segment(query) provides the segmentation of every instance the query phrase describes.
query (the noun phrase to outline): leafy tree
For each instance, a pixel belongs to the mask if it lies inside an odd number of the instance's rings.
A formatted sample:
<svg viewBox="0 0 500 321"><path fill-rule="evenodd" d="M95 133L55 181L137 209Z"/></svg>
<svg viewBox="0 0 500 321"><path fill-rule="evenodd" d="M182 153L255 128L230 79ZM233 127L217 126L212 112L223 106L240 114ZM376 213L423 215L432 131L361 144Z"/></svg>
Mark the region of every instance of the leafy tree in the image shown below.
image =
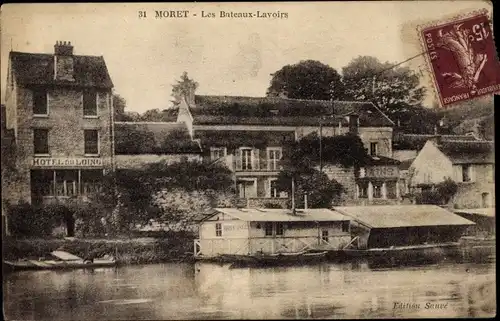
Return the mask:
<svg viewBox="0 0 500 321"><path fill-rule="evenodd" d="M272 74L272 78L266 95L270 97L278 97L282 96L295 99L324 100L338 100L343 96L344 88L340 74L333 68L316 60L304 60L296 64L284 66L279 70Z"/></svg>
<svg viewBox="0 0 500 321"><path fill-rule="evenodd" d="M341 184L334 180L330 180L327 175L314 168L304 168L301 170L284 170L279 173L277 181L277 189L280 191L286 191L288 195L292 195L292 180L294 180L295 188L295 204L296 208L303 208L305 204L304 194L305 196L307 193L308 203L308 207L313 208L330 208L334 202L339 199L344 189Z"/></svg>
<svg viewBox="0 0 500 321"><path fill-rule="evenodd" d="M354 100L371 101L394 121L399 122L404 126L407 121L416 113L417 114L423 110L414 108L418 107L422 107L422 103L425 93L425 88L420 86L419 77L416 73L406 67L393 67L395 64L387 62L383 63L376 58L369 56L358 56L342 69L343 79L346 89L346 98Z"/></svg>
<svg viewBox="0 0 500 321"><path fill-rule="evenodd" d="M172 97L174 97L173 103L175 108L179 103L182 97L187 97L195 92L199 85L196 81L188 77L188 73L184 71L180 78L172 87Z"/></svg>
<svg viewBox="0 0 500 321"><path fill-rule="evenodd" d="M183 226L183 222L193 214L192 207L186 207L186 204L191 204L197 208L196 214L206 209L202 206L196 206L204 199L210 204L214 206L222 201L221 197L232 188L233 182L230 170L220 164L214 164L210 165L204 162L183 160L177 163L169 164L165 162L160 162L148 165L143 169L117 171L113 174L109 174L104 178L101 190L91 197L95 203L100 204L101 210L93 212L100 218L104 220L112 232L125 232L137 224L143 225L148 224L151 220L162 221L172 226ZM186 195L190 199L186 201L172 201L172 195ZM88 219L88 211L81 211L79 217ZM203 193L203 198L198 195ZM97 218L92 221L97 222Z"/></svg>
<svg viewBox="0 0 500 321"><path fill-rule="evenodd" d="M331 163L341 165L345 167L362 166L368 157L367 152L359 136L348 133L344 135L322 137L321 142L322 150L321 154L323 163ZM317 133L314 132L291 144L285 151L285 162L289 162L288 166L299 167L309 167L318 166L320 158L320 139Z"/></svg>
<svg viewBox="0 0 500 321"><path fill-rule="evenodd" d="M449 203L455 195L458 189L458 184L448 177L445 180L433 186L429 189L424 190L420 193L416 193L414 196L417 204L424 204L445 205Z"/></svg>
<svg viewBox="0 0 500 321"><path fill-rule="evenodd" d="M128 121L127 116L125 113L126 104L126 100L121 96L118 94L113 94L113 107L114 117L115 121Z"/></svg>

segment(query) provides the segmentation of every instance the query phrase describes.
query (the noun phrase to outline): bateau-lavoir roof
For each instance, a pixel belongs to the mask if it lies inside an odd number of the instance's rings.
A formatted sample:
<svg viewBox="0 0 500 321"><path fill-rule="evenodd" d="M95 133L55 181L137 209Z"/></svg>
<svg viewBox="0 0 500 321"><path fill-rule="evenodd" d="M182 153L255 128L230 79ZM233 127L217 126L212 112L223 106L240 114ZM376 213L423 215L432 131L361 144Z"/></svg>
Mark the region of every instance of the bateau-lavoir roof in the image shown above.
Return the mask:
<svg viewBox="0 0 500 321"><path fill-rule="evenodd" d="M466 214L470 214L482 216L493 218L495 218L495 208L477 208L473 209L458 209L453 211L456 213L462 214L460 213Z"/></svg>
<svg viewBox="0 0 500 321"><path fill-rule="evenodd" d="M14 51L10 53L10 58L12 71L18 84L25 85L59 85L109 89L113 87L113 85L104 60L103 56L94 56L72 55L74 62L74 81L54 80L54 54L27 53Z"/></svg>
<svg viewBox="0 0 500 321"><path fill-rule="evenodd" d="M356 221L371 228L393 228L410 227L460 225L474 225L475 223L470 221L436 205L380 205L378 206L362 206L340 207L335 207L334 210L350 217Z"/></svg>
<svg viewBox="0 0 500 321"><path fill-rule="evenodd" d="M190 111L193 116L195 125L237 124L248 125L270 125L293 126L318 126L320 121L326 126L338 126L339 122L344 126L348 125L348 115L354 114L359 116L359 123L361 127L391 127L395 124L371 102L339 101L308 100L271 97L213 96L195 95L195 106L190 106Z"/></svg>
<svg viewBox="0 0 500 321"><path fill-rule="evenodd" d="M415 134L395 133L393 141L393 149L398 150L420 150L425 144L429 139L435 139L439 138L443 141L478 141L478 139L471 135L442 135L420 134Z"/></svg>
<svg viewBox="0 0 500 321"><path fill-rule="evenodd" d="M338 221L348 221L351 219L333 210L327 209L304 209L296 210L295 216L290 209L266 209L244 208L216 208L215 210L218 212L243 221L270 222L293 222Z"/></svg>
<svg viewBox="0 0 500 321"><path fill-rule="evenodd" d="M494 143L491 141L442 141L437 143L437 147L448 157L453 164L495 164L494 149Z"/></svg>
<svg viewBox="0 0 500 321"><path fill-rule="evenodd" d="M122 155L153 154L176 154L201 153L201 148L199 142L192 140L185 123L151 122L115 122L115 154Z"/></svg>

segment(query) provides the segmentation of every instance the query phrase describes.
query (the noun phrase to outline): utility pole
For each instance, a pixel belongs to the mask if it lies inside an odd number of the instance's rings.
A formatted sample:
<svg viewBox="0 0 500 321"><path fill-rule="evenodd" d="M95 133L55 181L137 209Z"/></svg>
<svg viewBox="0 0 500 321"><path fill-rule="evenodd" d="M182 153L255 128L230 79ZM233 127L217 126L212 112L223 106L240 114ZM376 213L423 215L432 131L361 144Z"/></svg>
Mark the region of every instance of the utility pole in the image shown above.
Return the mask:
<svg viewBox="0 0 500 321"><path fill-rule="evenodd" d="M322 157L323 159L322 142L322 118L320 118L319 127L319 156L320 172L324 171L323 170L323 162Z"/></svg>

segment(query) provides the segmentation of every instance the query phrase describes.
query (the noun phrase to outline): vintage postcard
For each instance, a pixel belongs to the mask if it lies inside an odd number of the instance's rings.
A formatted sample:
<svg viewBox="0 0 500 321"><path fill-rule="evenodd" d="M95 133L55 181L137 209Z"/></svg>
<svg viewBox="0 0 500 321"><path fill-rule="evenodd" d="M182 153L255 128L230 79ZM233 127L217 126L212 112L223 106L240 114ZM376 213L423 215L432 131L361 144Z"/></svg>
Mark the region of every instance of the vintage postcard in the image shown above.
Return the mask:
<svg viewBox="0 0 500 321"><path fill-rule="evenodd" d="M492 25L493 7L490 1L392 1L209 3L8 4L1 6L1 141L3 309L5 320L115 320L441 318L479 318L496 316L494 97L500 90L500 63Z"/></svg>

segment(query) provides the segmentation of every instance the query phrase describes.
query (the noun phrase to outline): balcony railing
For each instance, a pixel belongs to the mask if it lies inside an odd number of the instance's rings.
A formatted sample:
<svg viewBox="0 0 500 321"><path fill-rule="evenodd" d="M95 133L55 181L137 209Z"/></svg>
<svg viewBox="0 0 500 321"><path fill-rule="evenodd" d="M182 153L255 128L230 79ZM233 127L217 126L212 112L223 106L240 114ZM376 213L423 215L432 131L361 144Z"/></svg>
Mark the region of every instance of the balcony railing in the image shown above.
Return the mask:
<svg viewBox="0 0 500 321"><path fill-rule="evenodd" d="M279 171L284 168L279 164L279 161L275 160L261 160L255 159L252 161L248 161L240 159L233 160L233 167L235 171Z"/></svg>

